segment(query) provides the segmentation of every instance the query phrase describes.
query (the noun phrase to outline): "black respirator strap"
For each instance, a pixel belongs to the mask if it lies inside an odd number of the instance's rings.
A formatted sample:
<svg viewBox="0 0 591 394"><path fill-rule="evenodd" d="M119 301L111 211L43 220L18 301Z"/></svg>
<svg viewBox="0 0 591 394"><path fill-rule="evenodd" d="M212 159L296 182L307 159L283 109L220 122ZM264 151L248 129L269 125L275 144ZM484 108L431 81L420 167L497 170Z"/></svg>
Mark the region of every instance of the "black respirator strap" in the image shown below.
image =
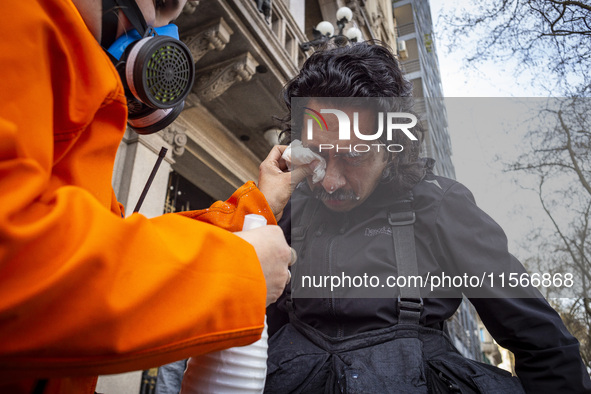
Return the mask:
<svg viewBox="0 0 591 394"><path fill-rule="evenodd" d="M105 49L109 48L115 41L117 37L116 37L118 25L118 10L119 8L115 0L102 0L102 7L103 13L102 17L101 46Z"/></svg>
<svg viewBox="0 0 591 394"><path fill-rule="evenodd" d="M133 26L133 28L137 30L141 36L144 36L148 28L147 24L140 9L135 0L102 0L102 10L103 8L102 24L101 45L104 49L108 49L116 40L119 20L118 11L121 10Z"/></svg>
<svg viewBox="0 0 591 394"><path fill-rule="evenodd" d="M114 0L120 7L124 14L130 22L132 24L133 28L137 30L141 36L144 36L148 28L147 24L140 9L135 0Z"/></svg>

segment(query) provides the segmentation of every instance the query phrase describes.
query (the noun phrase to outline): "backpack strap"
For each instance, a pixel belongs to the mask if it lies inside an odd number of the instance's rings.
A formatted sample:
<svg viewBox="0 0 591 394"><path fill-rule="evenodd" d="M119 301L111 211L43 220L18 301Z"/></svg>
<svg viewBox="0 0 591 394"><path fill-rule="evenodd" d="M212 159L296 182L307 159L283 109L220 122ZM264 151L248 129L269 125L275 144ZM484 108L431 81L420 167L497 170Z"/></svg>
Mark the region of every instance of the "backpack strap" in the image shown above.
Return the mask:
<svg viewBox="0 0 591 394"><path fill-rule="evenodd" d="M291 246L295 249L298 256L304 256L304 240L307 232L320 204L319 200L315 198L306 198L296 202L292 200L291 223ZM301 216L294 217L293 212L295 211L293 207L299 203L303 203L304 205Z"/></svg>
<svg viewBox="0 0 591 394"><path fill-rule="evenodd" d="M412 194L409 194L407 199L396 201L389 210L388 215L389 223L392 229L392 236L398 275L408 278L412 276L418 276L418 267L416 255L414 232L414 224L416 220L415 213L412 207ZM400 287L397 305L398 320L399 324L412 324L419 325L421 313L423 309L423 302L419 287Z"/></svg>

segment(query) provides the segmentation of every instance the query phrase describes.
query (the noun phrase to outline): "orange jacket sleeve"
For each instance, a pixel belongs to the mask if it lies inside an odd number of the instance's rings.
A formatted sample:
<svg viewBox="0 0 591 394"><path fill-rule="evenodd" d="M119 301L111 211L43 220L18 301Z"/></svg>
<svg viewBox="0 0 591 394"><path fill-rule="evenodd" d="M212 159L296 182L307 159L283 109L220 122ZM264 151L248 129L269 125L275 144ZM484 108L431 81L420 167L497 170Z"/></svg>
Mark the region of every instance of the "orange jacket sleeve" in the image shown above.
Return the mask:
<svg viewBox="0 0 591 394"><path fill-rule="evenodd" d="M207 209L194 211L180 212L177 214L179 215L198 220L206 223L210 223L233 232L241 231L244 220L244 216L248 214L256 214L264 216L267 220L267 225L273 225L277 224L275 218L262 193L258 190L253 182L249 181L235 192L227 201L217 201L212 206ZM250 204L240 204L247 196Z"/></svg>
<svg viewBox="0 0 591 394"><path fill-rule="evenodd" d="M250 343L260 337L265 310L266 286L253 246L213 223L234 231L241 227L241 214L262 211L273 221L264 198L252 183L240 188L227 203L217 203L209 210L191 213L206 222L171 213L150 220L137 213L123 220L110 185L115 154L126 124L125 100L118 76L72 4L64 0L35 0L24 2L0 2L0 10L7 25L0 46L0 90L8 96L0 111L0 339L0 379L106 374L152 367L200 353Z"/></svg>

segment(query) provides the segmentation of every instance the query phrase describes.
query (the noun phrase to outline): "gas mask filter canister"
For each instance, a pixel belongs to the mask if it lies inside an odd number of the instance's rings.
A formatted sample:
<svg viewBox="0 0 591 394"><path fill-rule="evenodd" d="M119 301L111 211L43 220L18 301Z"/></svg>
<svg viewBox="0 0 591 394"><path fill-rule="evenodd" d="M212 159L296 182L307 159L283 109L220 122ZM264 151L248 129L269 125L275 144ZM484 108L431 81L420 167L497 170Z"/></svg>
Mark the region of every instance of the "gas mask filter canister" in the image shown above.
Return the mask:
<svg viewBox="0 0 591 394"><path fill-rule="evenodd" d="M109 46L107 51L119 74L125 89L128 109L128 126L139 134L151 134L163 129L174 121L183 110L185 98L190 92L194 82L194 62L190 51L186 45L179 40L178 27L172 24L158 28L146 27L143 34L139 34L146 24L134 0L116 0L136 29L127 32ZM136 16L127 14L136 11ZM127 4L133 2L133 7Z"/></svg>

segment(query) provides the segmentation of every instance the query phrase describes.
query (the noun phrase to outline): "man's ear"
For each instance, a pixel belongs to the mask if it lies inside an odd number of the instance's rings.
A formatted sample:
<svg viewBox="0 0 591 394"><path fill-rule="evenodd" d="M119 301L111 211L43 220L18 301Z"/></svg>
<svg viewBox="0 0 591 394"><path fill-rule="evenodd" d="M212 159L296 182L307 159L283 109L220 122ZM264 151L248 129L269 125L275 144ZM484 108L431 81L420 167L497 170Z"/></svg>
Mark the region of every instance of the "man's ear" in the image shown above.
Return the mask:
<svg viewBox="0 0 591 394"><path fill-rule="evenodd" d="M389 179L392 169L390 163L389 164L385 166L382 172L381 177L381 181L386 181Z"/></svg>

